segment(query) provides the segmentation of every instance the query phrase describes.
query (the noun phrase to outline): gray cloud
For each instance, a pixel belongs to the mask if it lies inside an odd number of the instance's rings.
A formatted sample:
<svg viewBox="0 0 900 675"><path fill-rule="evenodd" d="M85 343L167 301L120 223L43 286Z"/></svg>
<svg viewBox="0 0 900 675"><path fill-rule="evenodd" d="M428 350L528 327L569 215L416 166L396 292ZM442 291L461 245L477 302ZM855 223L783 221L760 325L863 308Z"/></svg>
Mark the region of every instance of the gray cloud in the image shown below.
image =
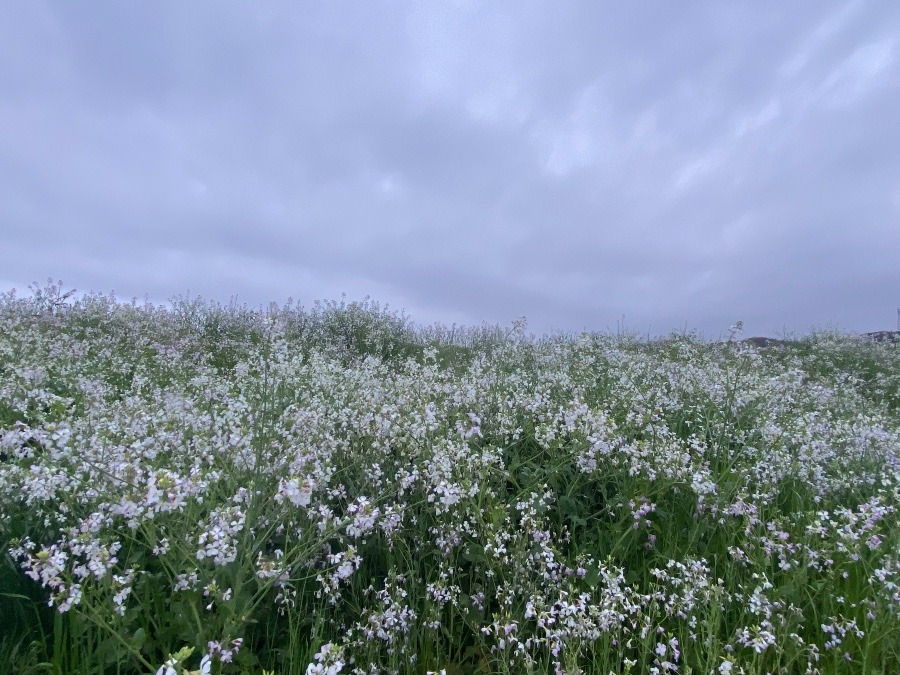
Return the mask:
<svg viewBox="0 0 900 675"><path fill-rule="evenodd" d="M0 282L21 287L51 275L79 288L164 299L187 289L223 301L235 295L249 303L370 295L423 321L507 322L524 313L536 331L616 328L617 323L657 333L685 327L716 336L738 318L755 334L830 325L859 331L890 327L900 294L900 133L894 120L900 98L900 10L889 3L811 2L674 5L571 3L310 3L288 9L249 3L17 2L0 28L0 236L5 259Z"/></svg>

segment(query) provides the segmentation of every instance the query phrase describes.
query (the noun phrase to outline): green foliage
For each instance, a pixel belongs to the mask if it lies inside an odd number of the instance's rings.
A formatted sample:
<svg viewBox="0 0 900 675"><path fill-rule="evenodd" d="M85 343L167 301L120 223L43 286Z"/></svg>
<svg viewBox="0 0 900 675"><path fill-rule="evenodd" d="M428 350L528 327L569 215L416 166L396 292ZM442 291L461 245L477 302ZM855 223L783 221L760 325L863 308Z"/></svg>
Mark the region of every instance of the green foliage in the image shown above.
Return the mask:
<svg viewBox="0 0 900 675"><path fill-rule="evenodd" d="M167 663L180 675L209 665L212 673L398 672L427 673L676 672L744 672L889 673L900 663L900 625L894 588L900 582L898 365L896 345L877 345L827 333L761 350L740 342L708 343L688 334L649 344L629 335L525 336L524 320L504 328L418 327L370 300L254 309L182 297L163 309L96 295L75 298L54 284L25 300L0 299L0 545L0 673L150 673Z"/></svg>

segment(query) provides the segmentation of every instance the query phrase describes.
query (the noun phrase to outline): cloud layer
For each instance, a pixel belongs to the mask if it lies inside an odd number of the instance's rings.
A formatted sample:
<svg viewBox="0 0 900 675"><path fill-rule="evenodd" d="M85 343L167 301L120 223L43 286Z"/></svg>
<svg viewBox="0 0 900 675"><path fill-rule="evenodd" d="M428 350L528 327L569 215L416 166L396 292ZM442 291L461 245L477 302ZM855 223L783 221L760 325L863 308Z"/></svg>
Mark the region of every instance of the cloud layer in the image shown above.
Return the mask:
<svg viewBox="0 0 900 675"><path fill-rule="evenodd" d="M187 290L224 301L234 295L249 303L373 296L422 322L507 322L524 313L534 331L614 328L619 324L654 334L687 327L714 337L740 318L751 333L772 334L826 325L861 331L892 327L900 296L900 146L900 5L866 2L624 3L327 2L289 7L237 2L67 3L17 1L0 27L0 240L4 253L0 282L21 287L51 275L70 286L162 300Z"/></svg>

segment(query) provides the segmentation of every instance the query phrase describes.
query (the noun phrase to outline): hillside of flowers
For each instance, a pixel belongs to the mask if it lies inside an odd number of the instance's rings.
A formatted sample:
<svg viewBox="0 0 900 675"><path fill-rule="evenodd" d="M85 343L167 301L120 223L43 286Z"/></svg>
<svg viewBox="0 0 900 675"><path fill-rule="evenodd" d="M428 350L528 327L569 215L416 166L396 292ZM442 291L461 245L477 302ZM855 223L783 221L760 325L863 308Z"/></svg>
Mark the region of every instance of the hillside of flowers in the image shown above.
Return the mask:
<svg viewBox="0 0 900 675"><path fill-rule="evenodd" d="M626 335L526 336L523 321L507 328L423 328L371 301L251 308L182 298L165 307L94 294L78 297L52 285L0 296L0 672L29 674L232 673L282 674L657 673L900 673L900 346L823 332L762 349L739 338L712 343L687 334L651 342Z"/></svg>

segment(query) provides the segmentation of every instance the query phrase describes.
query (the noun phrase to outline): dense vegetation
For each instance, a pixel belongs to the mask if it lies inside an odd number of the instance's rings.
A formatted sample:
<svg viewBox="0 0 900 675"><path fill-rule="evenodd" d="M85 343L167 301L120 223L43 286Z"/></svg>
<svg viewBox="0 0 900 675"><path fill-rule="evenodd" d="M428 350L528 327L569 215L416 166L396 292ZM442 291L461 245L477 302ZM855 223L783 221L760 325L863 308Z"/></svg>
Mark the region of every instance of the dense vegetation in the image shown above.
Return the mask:
<svg viewBox="0 0 900 675"><path fill-rule="evenodd" d="M0 304L0 672L39 673L506 673L900 673L900 347L826 333L763 349L736 339L714 344L684 334L651 343L626 335L526 337L522 328L422 329L372 302L250 309L181 298L170 308L118 303L112 296L71 297L50 285L23 299L7 293Z"/></svg>

